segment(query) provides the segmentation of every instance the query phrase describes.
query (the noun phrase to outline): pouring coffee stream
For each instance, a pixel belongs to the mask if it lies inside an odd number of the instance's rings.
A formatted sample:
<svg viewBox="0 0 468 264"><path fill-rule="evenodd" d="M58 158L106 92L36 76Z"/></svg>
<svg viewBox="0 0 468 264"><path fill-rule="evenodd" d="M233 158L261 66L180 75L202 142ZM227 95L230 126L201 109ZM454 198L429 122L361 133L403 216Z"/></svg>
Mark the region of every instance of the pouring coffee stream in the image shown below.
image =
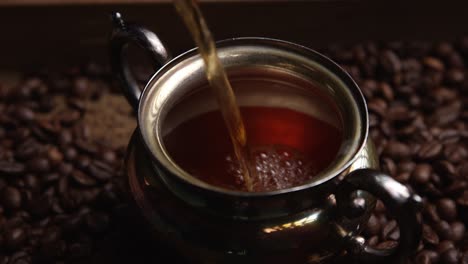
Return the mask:
<svg viewBox="0 0 468 264"><path fill-rule="evenodd" d="M254 190L252 180L255 174L255 166L251 166L249 161L250 152L247 143L247 137L245 127L236 99L235 95L224 68L219 59L214 41L210 31L200 10L194 0L174 0L174 4L179 14L184 21L198 47L204 62L206 76L215 95L230 136L236 157L239 163L246 189L250 192Z"/></svg>

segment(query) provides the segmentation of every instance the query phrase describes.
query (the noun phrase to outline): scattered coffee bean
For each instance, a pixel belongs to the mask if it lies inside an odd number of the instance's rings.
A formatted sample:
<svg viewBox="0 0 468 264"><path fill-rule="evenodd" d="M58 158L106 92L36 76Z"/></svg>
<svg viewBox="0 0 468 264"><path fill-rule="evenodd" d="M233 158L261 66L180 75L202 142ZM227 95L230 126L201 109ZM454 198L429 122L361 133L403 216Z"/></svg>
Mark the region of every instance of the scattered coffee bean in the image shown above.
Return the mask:
<svg viewBox="0 0 468 264"><path fill-rule="evenodd" d="M67 145L71 143L73 138L72 134L69 130L63 129L60 132L58 140L60 145Z"/></svg>
<svg viewBox="0 0 468 264"><path fill-rule="evenodd" d="M454 220L457 216L457 208L456 203L452 200L447 198L443 198L437 202L437 209L439 213L440 216L444 219L448 221L450 221Z"/></svg>
<svg viewBox="0 0 468 264"><path fill-rule="evenodd" d="M64 152L64 156L66 160L71 161L75 159L77 157L78 153L76 149L72 147L67 147L66 149L65 147L63 154Z"/></svg>
<svg viewBox="0 0 468 264"><path fill-rule="evenodd" d="M397 160L409 157L411 153L411 152L410 148L406 145L400 142L396 141L391 141L389 142L388 142L384 150L384 154L389 156Z"/></svg>
<svg viewBox="0 0 468 264"><path fill-rule="evenodd" d="M454 243L452 241L448 240L443 240L445 241L440 242L438 246L437 244L437 251L440 255L441 254L445 252L450 249L454 249L455 247Z"/></svg>
<svg viewBox="0 0 468 264"><path fill-rule="evenodd" d="M430 179L430 178L432 171L432 167L428 164L418 164L414 169L412 174L411 177L412 181L417 184L423 184L427 183Z"/></svg>
<svg viewBox="0 0 468 264"><path fill-rule="evenodd" d="M447 250L440 255L440 260L442 264L457 264L458 262L459 257L459 253L456 249L452 248Z"/></svg>
<svg viewBox="0 0 468 264"><path fill-rule="evenodd" d="M434 57L427 57L423 59L423 64L428 67L434 70L441 71L445 70L443 69L445 68L443 62L438 59Z"/></svg>
<svg viewBox="0 0 468 264"><path fill-rule="evenodd" d="M28 169L32 172L42 172L40 173L48 172L50 169L50 164L48 159L42 157L38 157L29 161L27 165Z"/></svg>
<svg viewBox="0 0 468 264"><path fill-rule="evenodd" d="M463 239L465 235L466 228L465 227L465 223L457 221L459 222L453 222L451 225L452 235L451 240L455 241L459 241Z"/></svg>
<svg viewBox="0 0 468 264"><path fill-rule="evenodd" d="M16 250L20 248L26 241L27 236L25 231L24 228L20 227L14 227L16 228L6 229L4 235L5 243L6 247L10 249L11 250Z"/></svg>
<svg viewBox="0 0 468 264"><path fill-rule="evenodd" d="M20 163L4 161L0 161L0 176L3 175L18 175L22 174L25 170L25 166L24 165Z"/></svg>
<svg viewBox="0 0 468 264"><path fill-rule="evenodd" d="M63 156L62 154L57 148L53 147L51 149L50 147L47 153L49 161L52 165L56 165L60 164L63 160Z"/></svg>
<svg viewBox="0 0 468 264"><path fill-rule="evenodd" d="M79 170L75 170L71 173L71 177L79 184L85 186L92 186L96 184L96 181L92 178L83 172Z"/></svg>
<svg viewBox="0 0 468 264"><path fill-rule="evenodd" d="M22 201L22 197L20 192L17 188L13 187L6 187L1 190L1 198L2 204L5 208L10 209L19 209L21 206Z"/></svg>
<svg viewBox="0 0 468 264"><path fill-rule="evenodd" d="M427 143L422 146L417 154L417 157L423 160L431 160L435 158L439 155L440 155L443 147L442 145L436 142L429 142L431 143Z"/></svg>
<svg viewBox="0 0 468 264"><path fill-rule="evenodd" d="M416 264L437 263L439 259L439 254L438 256L437 252L430 250L423 250L417 255L415 260Z"/></svg>
<svg viewBox="0 0 468 264"><path fill-rule="evenodd" d="M380 223L377 218L373 215L372 214L367 223L366 232L367 235L370 236L374 236L379 234L380 232Z"/></svg>
<svg viewBox="0 0 468 264"><path fill-rule="evenodd" d="M422 236L423 242L434 245L437 245L439 242L439 238L437 234L438 233L435 233L429 225L424 224L423 227L423 234Z"/></svg>
<svg viewBox="0 0 468 264"><path fill-rule="evenodd" d="M19 120L26 121L32 121L35 119L35 115L33 111L31 109L24 107L18 107L16 110L16 116Z"/></svg>
<svg viewBox="0 0 468 264"><path fill-rule="evenodd" d="M452 236L452 230L449 223L445 221L441 221L434 224L434 228L437 232L440 238L441 237L443 239L450 239Z"/></svg>

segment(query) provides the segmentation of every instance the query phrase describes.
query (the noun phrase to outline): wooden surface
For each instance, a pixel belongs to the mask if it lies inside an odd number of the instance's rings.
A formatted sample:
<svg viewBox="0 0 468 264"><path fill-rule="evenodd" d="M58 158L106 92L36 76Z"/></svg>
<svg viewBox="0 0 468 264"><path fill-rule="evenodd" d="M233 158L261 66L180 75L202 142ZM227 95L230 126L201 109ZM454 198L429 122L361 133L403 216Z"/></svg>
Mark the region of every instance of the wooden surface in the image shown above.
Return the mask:
<svg viewBox="0 0 468 264"><path fill-rule="evenodd" d="M350 43L371 40L385 41L392 40L422 40L453 39L468 33L466 12L468 4L460 1L447 4L429 2L408 4L395 1L341 1L318 1L212 2L202 3L201 7L217 40L242 36L261 36L288 40L314 48L335 43ZM79 4L62 4L43 6L5 6L0 8L0 30L2 37L0 44L0 68L16 69L61 66L92 60L104 62L108 61L107 52L108 39L111 31L109 13L114 10L121 11L125 18L147 27L157 33L175 55L194 46L192 41L170 3L146 4L109 4L101 5ZM23 1L40 1L38 0L19 0Z"/></svg>

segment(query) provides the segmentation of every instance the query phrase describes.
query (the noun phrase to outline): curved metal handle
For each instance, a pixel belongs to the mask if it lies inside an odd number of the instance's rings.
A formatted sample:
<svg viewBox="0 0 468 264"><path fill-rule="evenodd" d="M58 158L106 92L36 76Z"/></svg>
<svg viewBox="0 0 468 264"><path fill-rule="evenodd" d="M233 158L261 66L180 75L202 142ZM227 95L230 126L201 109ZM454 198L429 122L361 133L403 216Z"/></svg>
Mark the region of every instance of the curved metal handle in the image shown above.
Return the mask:
<svg viewBox="0 0 468 264"><path fill-rule="evenodd" d="M145 28L134 25L127 25L124 21L120 13L116 12L112 12L112 17L114 29L113 30L110 42L110 56L112 71L118 78L127 99L136 112L137 110L141 91L135 79L132 75L127 61L124 55L124 51L130 42L133 41L142 48L149 53L153 65L155 69L158 69L171 59L171 57L163 44L155 34Z"/></svg>
<svg viewBox="0 0 468 264"><path fill-rule="evenodd" d="M341 184L344 189L340 194L338 198L338 206L343 209L342 205L350 202L352 192L359 190L367 191L383 201L387 209L395 217L400 229L400 240L396 247L388 249L376 249L365 244L364 238L357 236L352 236L348 237L348 248L358 259L360 263L404 263L410 254L417 249L420 241L422 230L421 218L417 215L421 208L422 202L421 198L417 195L412 193L408 188L396 181L389 176L379 171L370 169L360 169L348 174ZM360 203L353 203L359 208ZM344 213L349 214L349 211Z"/></svg>

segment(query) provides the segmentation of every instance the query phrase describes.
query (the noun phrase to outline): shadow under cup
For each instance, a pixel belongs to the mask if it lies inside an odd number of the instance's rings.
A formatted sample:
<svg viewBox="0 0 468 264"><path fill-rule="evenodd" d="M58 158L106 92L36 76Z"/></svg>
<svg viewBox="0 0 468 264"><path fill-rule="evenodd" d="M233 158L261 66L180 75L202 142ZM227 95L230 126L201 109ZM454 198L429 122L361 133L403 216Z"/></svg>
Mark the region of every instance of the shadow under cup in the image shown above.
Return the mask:
<svg viewBox="0 0 468 264"><path fill-rule="evenodd" d="M364 144L367 133L366 109L359 90L349 89L350 85L343 81L343 77L336 74L344 75L346 81L353 81L338 66L319 54L299 54L294 50L284 50L279 47L274 47L250 45L242 46L221 45L218 50L220 58L227 71L241 109L252 108L266 108L291 110L296 113L312 117L335 129L339 134L331 147L329 143L315 146L315 151L327 152L327 147L337 149L333 151L333 158L329 159L312 178L298 184L277 190L267 190L262 193L280 193L298 190L321 184L338 175L349 166ZM196 153L190 145L184 146L188 138L174 138L174 132L186 123L201 116L219 109L216 99L207 82L201 57L195 53L190 56L185 54L173 61L172 67L167 65L147 85L160 87L147 92L146 96L152 99L139 110L150 115L151 124L140 121L143 137L147 143L149 149L158 161L172 174L193 185L213 191L234 194L246 193L246 190L238 190L217 184L211 184L189 173L186 167L180 162L180 152ZM303 133L297 133L296 143L313 141L315 135L307 129L307 124L303 124ZM196 150L200 155L217 141L209 142L210 136L199 139L198 146L207 145L205 149ZM279 136L279 142L271 142L297 149L301 147L289 144L292 140L283 142ZM254 131L256 137L268 136L273 131ZM247 129L247 137L249 141L249 116L244 116ZM206 134L210 134L210 127L206 127ZM196 135L192 135L192 141L196 141ZM200 127L198 134L204 129ZM352 82L351 87L357 87ZM315 155L320 158L320 153Z"/></svg>

